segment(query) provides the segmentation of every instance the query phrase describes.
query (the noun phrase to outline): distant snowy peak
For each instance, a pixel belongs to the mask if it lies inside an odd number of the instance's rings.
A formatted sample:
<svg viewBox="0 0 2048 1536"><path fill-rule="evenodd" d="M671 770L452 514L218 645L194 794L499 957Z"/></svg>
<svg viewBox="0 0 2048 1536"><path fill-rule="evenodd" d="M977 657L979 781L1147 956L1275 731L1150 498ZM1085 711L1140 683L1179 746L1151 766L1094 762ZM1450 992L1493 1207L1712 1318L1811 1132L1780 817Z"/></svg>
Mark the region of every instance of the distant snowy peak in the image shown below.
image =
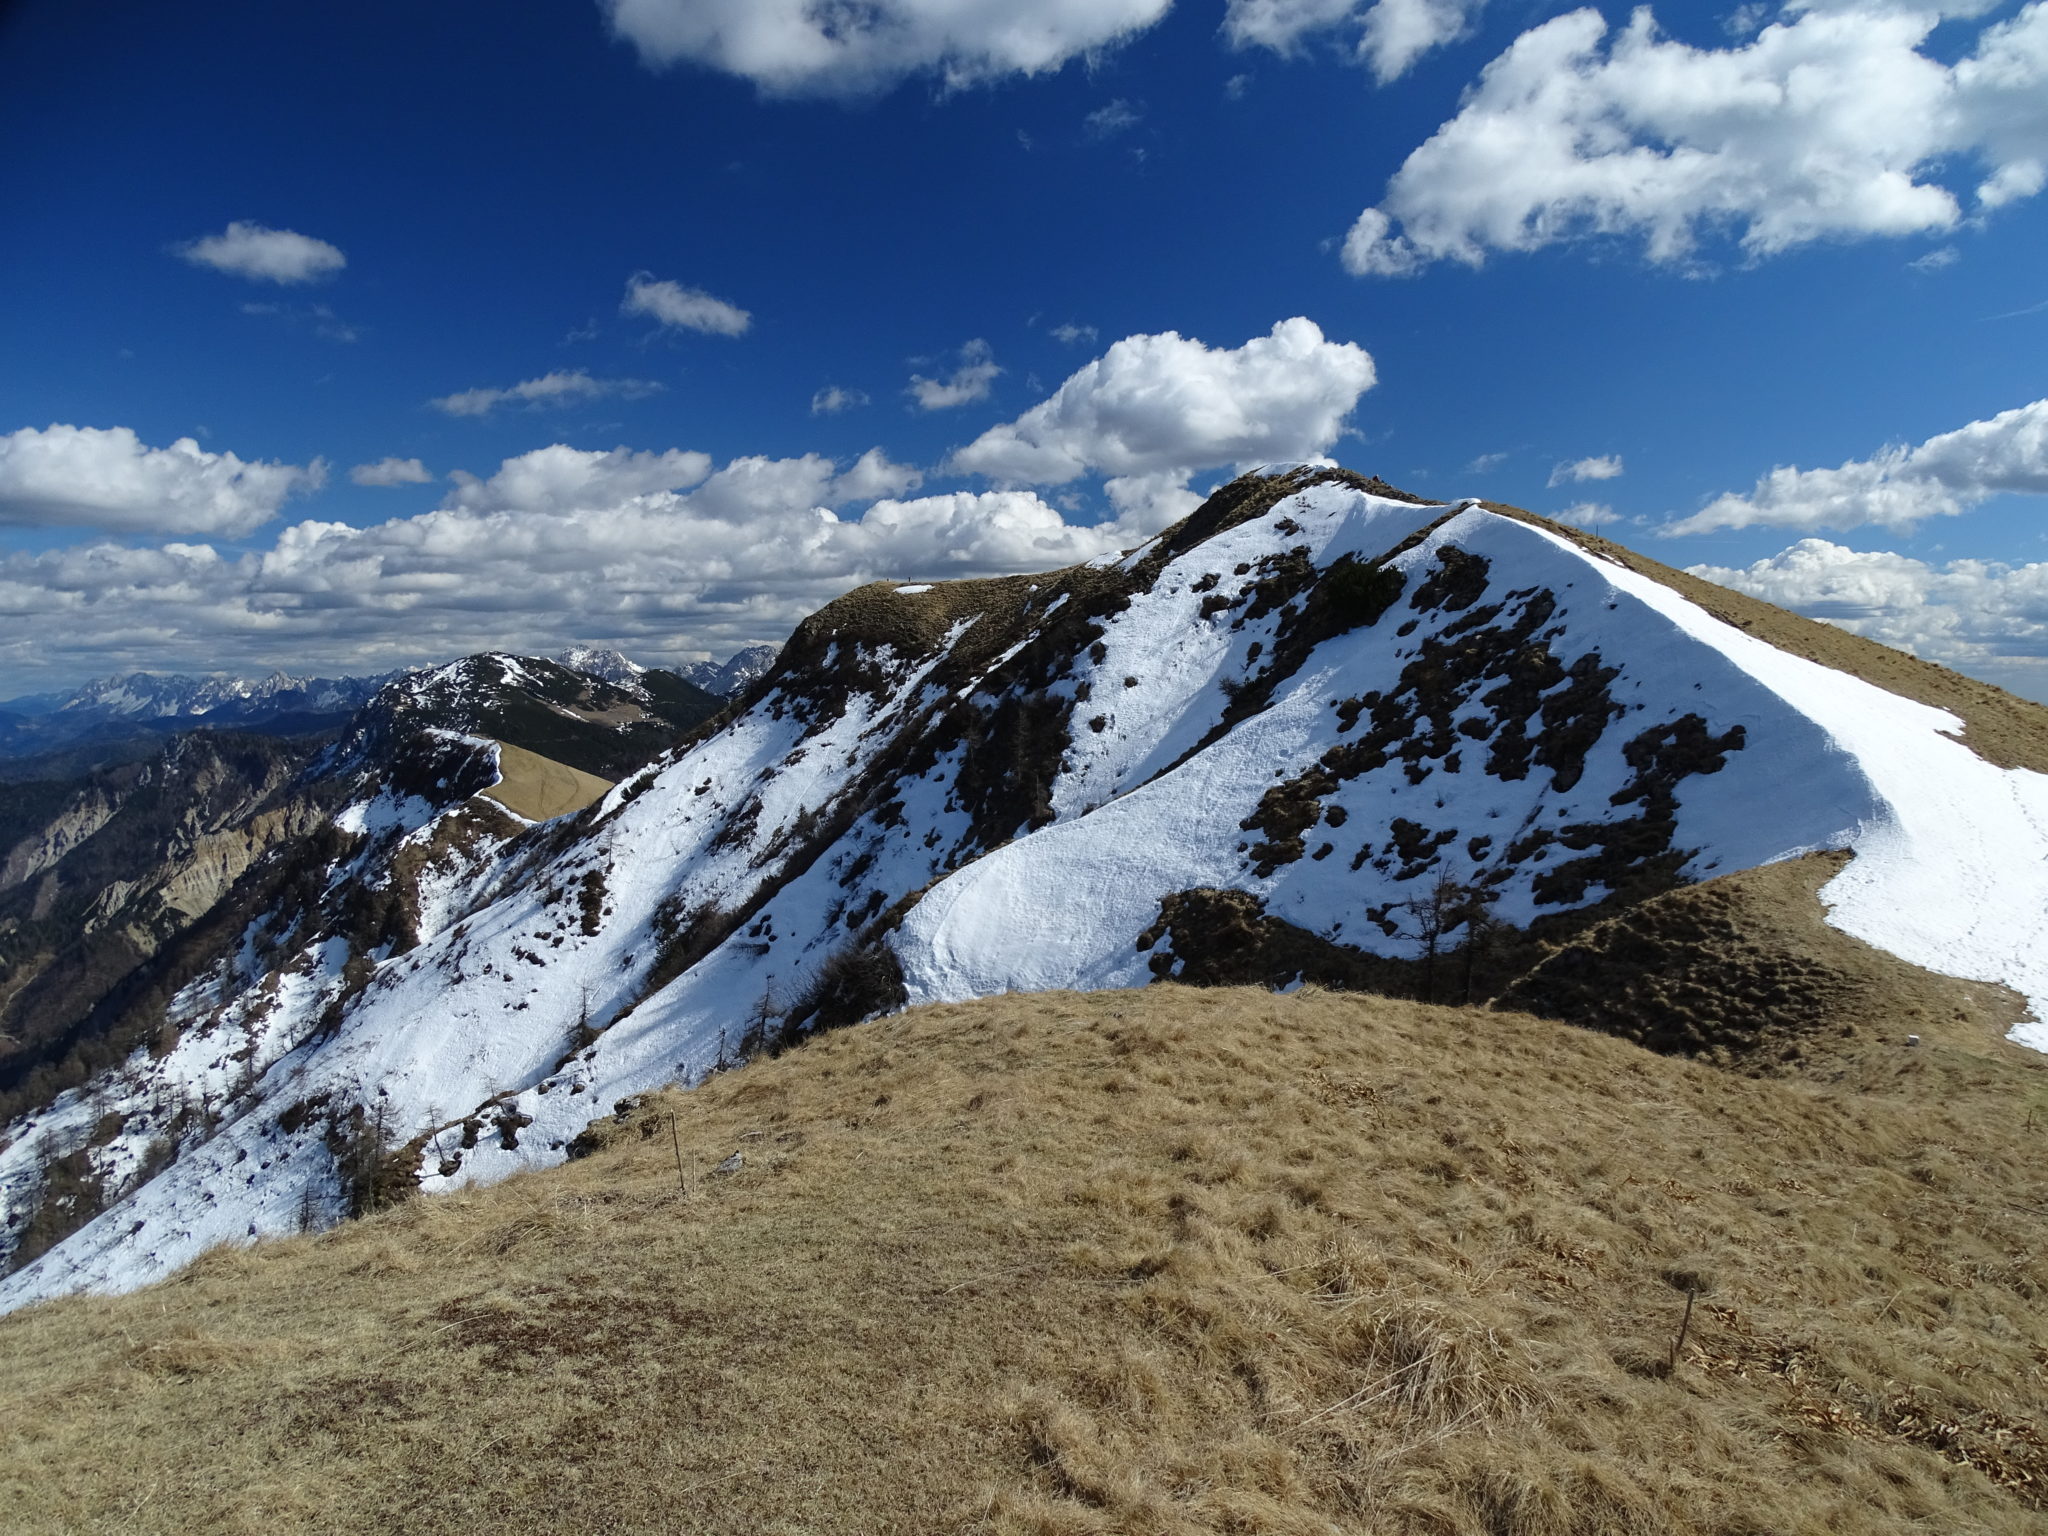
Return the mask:
<svg viewBox="0 0 2048 1536"><path fill-rule="evenodd" d="M227 677L196 678L177 674L132 673L95 680L77 689L56 706L57 714L86 714L142 720L205 716L228 710L268 707L326 713L344 712L357 706L385 682L387 677L325 679L295 676L279 670L262 679Z"/></svg>
<svg viewBox="0 0 2048 1536"><path fill-rule="evenodd" d="M551 659L571 669L620 685L634 683L648 669L632 661L616 649L578 646L571 646L559 652Z"/></svg>
<svg viewBox="0 0 2048 1536"><path fill-rule="evenodd" d="M779 653L778 648L766 645L756 645L742 649L722 663L698 662L676 669L679 675L705 691L723 697L735 696L771 669Z"/></svg>

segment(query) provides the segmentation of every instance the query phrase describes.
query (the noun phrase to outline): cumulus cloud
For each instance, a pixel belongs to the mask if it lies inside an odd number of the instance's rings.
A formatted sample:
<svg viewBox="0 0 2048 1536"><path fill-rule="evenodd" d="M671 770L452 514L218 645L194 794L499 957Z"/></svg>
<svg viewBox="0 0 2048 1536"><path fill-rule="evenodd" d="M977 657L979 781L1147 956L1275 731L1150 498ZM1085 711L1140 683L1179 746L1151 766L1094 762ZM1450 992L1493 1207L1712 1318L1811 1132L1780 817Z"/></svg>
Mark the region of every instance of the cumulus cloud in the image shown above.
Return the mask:
<svg viewBox="0 0 2048 1536"><path fill-rule="evenodd" d="M636 399L660 392L663 386L656 382L632 379L599 379L580 369L554 372L504 388L477 388L433 399L428 403L446 414L463 417L483 417L502 405L522 405L531 408L566 405L608 397Z"/></svg>
<svg viewBox="0 0 2048 1536"><path fill-rule="evenodd" d="M1557 520L1587 529L1611 525L1624 519L1607 504L1590 502L1579 502L1551 515Z"/></svg>
<svg viewBox="0 0 2048 1536"><path fill-rule="evenodd" d="M2048 398L1931 438L1915 447L1890 445L1871 458L1828 469L1775 468L1746 496L1725 493L1694 515L1671 524L1665 532L1687 534L1763 525L1844 530L1867 525L1908 528L1929 517L1956 515L2000 493L2048 494Z"/></svg>
<svg viewBox="0 0 2048 1536"><path fill-rule="evenodd" d="M1083 325L1072 322L1066 322L1052 328L1050 334L1064 345L1094 344L1098 336L1097 328L1091 325Z"/></svg>
<svg viewBox="0 0 2048 1536"><path fill-rule="evenodd" d="M1029 490L999 490L912 497L918 473L874 450L848 465L820 456L737 459L716 467L700 452L586 451L556 445L507 460L488 476L462 475L440 508L365 528L308 520L282 529L268 547L237 557L200 542L137 550L106 543L0 558L0 651L14 676L81 676L139 665L197 670L268 667L287 656L294 667L363 671L497 647L546 652L572 640L614 644L647 661L681 661L784 635L801 616L856 584L881 577L915 580L1042 570L1093 558L1119 547L1117 529L1074 525Z"/></svg>
<svg viewBox="0 0 2048 1536"><path fill-rule="evenodd" d="M1128 525L1149 531L1191 508L1194 498L1185 486L1194 472L1219 466L1315 458L1336 442L1358 400L1376 382L1372 358L1356 344L1329 342L1313 322L1296 316L1235 349L1212 348L1173 332L1125 337L1065 380L1055 393L1017 419L990 429L951 457L950 468L1008 484L1064 484L1091 472L1109 476L1105 489Z"/></svg>
<svg viewBox="0 0 2048 1536"><path fill-rule="evenodd" d="M1406 276L1444 259L1479 267L1490 252L1524 252L1585 237L1639 237L1651 262L1687 264L1708 231L1731 233L1751 260L1815 241L1952 230L1966 218L2036 194L2048 176L2048 0L2038 0L1979 34L1970 53L1948 65L1920 50L1944 13L1937 0L1832 0L1793 9L1738 47L1703 50L1662 37L1647 6L1613 36L1598 10L1580 9L1530 29L1487 66L1455 116L1406 159L1378 204L1361 213L1343 246L1346 266L1357 275ZM1954 0L1947 13L1968 16L1985 8L1975 0Z"/></svg>
<svg viewBox="0 0 2048 1536"><path fill-rule="evenodd" d="M1623 459L1618 455L1585 458L1556 465L1549 478L1548 485L1554 487L1567 483L1610 480L1621 476L1624 471Z"/></svg>
<svg viewBox="0 0 2048 1536"><path fill-rule="evenodd" d="M220 234L203 237L178 247L176 252L189 262L248 279L291 285L314 281L339 271L347 265L344 253L333 244L289 230L272 229L254 222L234 221Z"/></svg>
<svg viewBox="0 0 2048 1536"><path fill-rule="evenodd" d="M832 415L867 405L870 398L862 391L830 385L814 394L810 408L813 415Z"/></svg>
<svg viewBox="0 0 2048 1536"><path fill-rule="evenodd" d="M419 458L406 458L387 457L379 461L356 465L349 472L350 481L358 486L387 488L405 485L430 483L434 478Z"/></svg>
<svg viewBox="0 0 2048 1536"><path fill-rule="evenodd" d="M914 75L935 74L951 89L1015 74L1031 75L1057 69L1076 56L1099 53L1149 27L1167 12L1172 0L1012 0L1005 4L963 4L958 0L871 0L859 6L818 4L816 0L600 0L614 28L652 67L690 62L746 78L768 94L854 96L881 92Z"/></svg>
<svg viewBox="0 0 2048 1536"><path fill-rule="evenodd" d="M1485 0L1379 0L1367 6L1355 0L1230 0L1223 29L1235 48L1262 46L1283 54L1295 52L1304 37L1313 32L1356 29L1355 52L1383 85L1401 76L1425 53L1468 36Z"/></svg>
<svg viewBox="0 0 2048 1536"><path fill-rule="evenodd" d="M922 473L913 467L891 462L881 448L871 448L833 481L830 495L834 504L897 496L919 487L924 479Z"/></svg>
<svg viewBox="0 0 2048 1536"><path fill-rule="evenodd" d="M659 453L619 447L608 451L580 450L557 444L504 460L497 472L486 480L459 470L451 477L457 485L443 505L450 510L566 514L580 509L613 506L658 493L678 491L701 483L712 472L713 460L702 452L670 449Z"/></svg>
<svg viewBox="0 0 2048 1536"><path fill-rule="evenodd" d="M320 459L305 467L276 462L245 461L230 453L205 452L193 438L180 438L166 448L147 447L127 426L104 429L55 424L45 429L24 428L0 437L0 526L76 526L139 534L204 534L238 538L271 519L289 496L319 488L327 468Z"/></svg>
<svg viewBox="0 0 2048 1536"><path fill-rule="evenodd" d="M987 341L979 338L967 341L960 350L960 365L944 380L913 375L906 391L912 395L918 408L926 412L952 408L987 398L994 379L1004 371L993 362L991 347Z"/></svg>
<svg viewBox="0 0 2048 1536"><path fill-rule="evenodd" d="M1776 555L1741 568L1694 565L1690 573L1957 668L2021 686L2038 695L2048 677L2040 662L2048 656L2048 564L2008 565L1969 559L1936 565L1888 551L1857 551L1820 538L1805 538Z"/></svg>
<svg viewBox="0 0 2048 1536"><path fill-rule="evenodd" d="M621 313L647 316L668 327L692 330L707 334L738 337L751 327L752 313L701 290L683 286L671 280L658 280L643 271L629 279Z"/></svg>

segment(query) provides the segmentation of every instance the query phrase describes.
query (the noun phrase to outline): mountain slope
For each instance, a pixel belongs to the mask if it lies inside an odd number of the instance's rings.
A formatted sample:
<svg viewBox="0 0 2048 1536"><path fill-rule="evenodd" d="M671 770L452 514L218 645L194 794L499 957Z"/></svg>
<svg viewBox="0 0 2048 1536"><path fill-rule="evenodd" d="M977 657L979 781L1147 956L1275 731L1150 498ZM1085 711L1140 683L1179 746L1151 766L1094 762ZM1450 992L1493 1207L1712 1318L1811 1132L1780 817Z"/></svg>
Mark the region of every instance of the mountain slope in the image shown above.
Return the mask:
<svg viewBox="0 0 2048 1536"><path fill-rule="evenodd" d="M0 1320L0 1480L18 1529L437 1532L804 1531L1454 1536L1645 1536L2039 1530L2048 1469L2041 1371L2048 1193L2026 1118L2045 1064L1989 1034L1919 1048L1873 1043L1841 1059L1842 1083L1752 1080L1533 1018L1367 998L1162 987L1143 992L1019 996L915 1010L607 1115L570 1167L398 1208L324 1236L216 1252L143 1297L72 1299Z"/></svg>
<svg viewBox="0 0 2048 1536"><path fill-rule="evenodd" d="M502 740L585 773L614 781L641 765L720 709L722 701L669 673L647 670L620 681L578 670L559 661L490 652L420 671L386 687L366 708L366 718L351 725L351 740L361 738L373 722L392 721Z"/></svg>
<svg viewBox="0 0 2048 1536"><path fill-rule="evenodd" d="M308 830L314 813L280 795L317 754L318 743L206 731L174 737L146 761L92 773L76 783L11 786L0 792L7 813L0 823L0 1090L17 1090L36 1067L56 1062L77 1039L77 1025L127 976L211 908L248 868L272 848ZM91 1065L108 1066L119 1055L102 1055Z"/></svg>
<svg viewBox="0 0 2048 1536"><path fill-rule="evenodd" d="M1161 978L1266 979L1277 954L1296 976L1437 992L1454 975L1474 997L1520 985L1562 950L1596 971L1624 950L1597 925L1694 883L1827 850L1855 854L1819 891L1834 929L1960 984L2010 988L2048 1017L2048 777L1988 761L1957 736L1988 721L2001 761L2038 761L2041 712L1989 703L1965 718L1798 654L1861 655L1780 614L1781 644L1716 617L1663 579L1525 515L1427 503L1342 471L1305 470L1240 480L1138 552L1041 577L859 589L808 619L726 719L625 778L592 810L532 832L463 830L470 811L362 812L396 841L349 851L319 878L390 915L376 924L308 913L262 965L199 973L166 1007L166 1049L15 1129L0 1175L14 1210L37 1198L36 1170L71 1154L134 1168L136 1133L90 1148L91 1128L153 1096L186 1099L203 1131L176 1137L170 1166L36 1265L0 1283L0 1303L149 1281L217 1242L292 1230L362 1203L362 1140L377 1143L377 1177L438 1191L556 1160L609 1104L759 1047L910 1002L1065 987L1129 987ZM1683 1049L1744 1052L1738 993ZM263 1037L252 1078L221 1083L212 1065L251 1029ZM1783 1011L1793 1035L1872 1026L1819 1007ZM1773 1060L1801 1043L1773 1025ZM1258 933L1258 953L1215 936Z"/></svg>

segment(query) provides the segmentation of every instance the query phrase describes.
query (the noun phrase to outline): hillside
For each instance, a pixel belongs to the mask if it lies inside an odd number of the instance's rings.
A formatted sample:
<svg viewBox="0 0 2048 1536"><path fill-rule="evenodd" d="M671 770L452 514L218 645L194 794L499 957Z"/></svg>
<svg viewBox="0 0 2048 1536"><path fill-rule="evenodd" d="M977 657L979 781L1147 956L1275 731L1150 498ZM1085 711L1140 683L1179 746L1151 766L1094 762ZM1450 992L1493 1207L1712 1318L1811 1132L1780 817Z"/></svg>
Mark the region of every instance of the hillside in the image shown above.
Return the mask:
<svg viewBox="0 0 2048 1536"><path fill-rule="evenodd" d="M2048 711L1689 579L1510 508L1430 503L1347 471L1307 467L1244 477L1138 550L1034 577L858 588L802 623L764 676L582 810L535 827L473 796L505 771L494 737L604 780L641 704L552 663L489 655L413 678L338 750L362 766L326 842L247 887L197 943L170 956L127 1038L150 1046L11 1122L0 1145L0 1236L27 1265L0 1278L0 1308L78 1289L125 1290L173 1272L208 1247L340 1219L363 1203L362 1139L376 1142L376 1182L444 1193L558 1161L610 1103L697 1077L735 1052L910 1005L1019 992L1304 981L1445 1002L1495 999L1748 1071L1797 1071L1840 1033L1880 1038L1906 1018L1966 1016L2048 1047ZM1922 978L1896 997L1863 960L1875 952ZM561 795L564 809L596 786L548 769ZM434 737L432 753L393 753L405 727ZM550 731L571 732L590 757L555 749Z"/></svg>
<svg viewBox="0 0 2048 1536"><path fill-rule="evenodd" d="M213 1253L171 1281L125 1299L70 1298L0 1319L0 1524L17 1531L680 1531L1416 1533L1511 1536L2040 1530L2043 1517L2048 1185L2035 1150L2045 1064L1983 1027L1842 1043L1801 1080L1749 1079L1532 1017L1339 995L1164 986L1136 992L1021 996L915 1009L631 1106L593 1128L591 1154L562 1168L400 1206L326 1234Z"/></svg>

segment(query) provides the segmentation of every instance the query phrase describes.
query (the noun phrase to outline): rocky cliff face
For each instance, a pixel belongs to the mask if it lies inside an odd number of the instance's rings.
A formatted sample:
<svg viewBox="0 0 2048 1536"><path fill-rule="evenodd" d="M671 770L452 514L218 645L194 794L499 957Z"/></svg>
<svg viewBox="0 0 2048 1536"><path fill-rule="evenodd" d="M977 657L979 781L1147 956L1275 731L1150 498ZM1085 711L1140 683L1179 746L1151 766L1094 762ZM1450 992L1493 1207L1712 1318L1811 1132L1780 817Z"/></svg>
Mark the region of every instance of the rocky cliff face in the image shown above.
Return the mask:
<svg viewBox="0 0 2048 1536"><path fill-rule="evenodd" d="M1035 578L859 589L808 619L734 713L622 779L582 814L530 828L471 796L490 743L441 728L430 760L357 784L290 892L240 904L232 939L167 992L152 1045L10 1129L0 1168L12 1232L28 1232L63 1158L108 1210L0 1285L0 1301L143 1283L213 1244L330 1220L395 1188L437 1190L559 1158L617 1099L889 1006L1018 989L1139 986L1157 978L1333 982L1477 999L1552 965L1521 997L1587 998L1628 937L1601 921L1700 882L1830 849L1849 858L1820 891L1834 928L1920 967L2048 1000L2048 713L1790 616L1688 583L1614 547L1489 503L1429 504L1343 471L1303 470L1235 482L1178 527L1125 556ZM1680 1048L1715 1039L1713 1009L1695 1001ZM1584 964L1552 963L1584 941Z"/></svg>

